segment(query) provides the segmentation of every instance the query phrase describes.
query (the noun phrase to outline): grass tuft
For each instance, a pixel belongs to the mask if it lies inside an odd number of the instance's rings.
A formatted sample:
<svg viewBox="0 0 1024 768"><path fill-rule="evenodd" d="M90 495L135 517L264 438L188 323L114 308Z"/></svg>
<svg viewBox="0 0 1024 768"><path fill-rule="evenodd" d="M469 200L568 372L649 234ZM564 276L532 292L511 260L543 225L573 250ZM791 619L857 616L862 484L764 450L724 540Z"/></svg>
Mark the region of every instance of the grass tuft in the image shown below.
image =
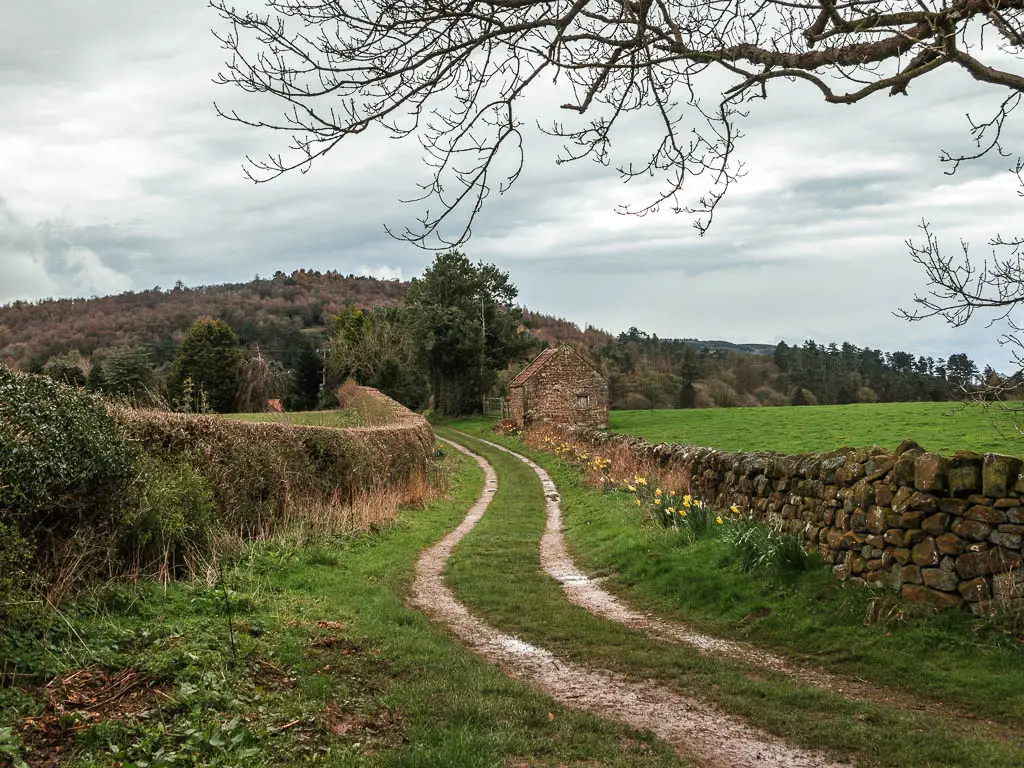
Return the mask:
<svg viewBox="0 0 1024 768"><path fill-rule="evenodd" d="M739 570L748 573L757 569L774 568L786 573L796 573L808 570L812 567L825 568L823 561L805 551L802 545L802 537L798 534L784 531L781 526L757 521L751 517L743 516L729 520L722 533L722 539L735 553Z"/></svg>

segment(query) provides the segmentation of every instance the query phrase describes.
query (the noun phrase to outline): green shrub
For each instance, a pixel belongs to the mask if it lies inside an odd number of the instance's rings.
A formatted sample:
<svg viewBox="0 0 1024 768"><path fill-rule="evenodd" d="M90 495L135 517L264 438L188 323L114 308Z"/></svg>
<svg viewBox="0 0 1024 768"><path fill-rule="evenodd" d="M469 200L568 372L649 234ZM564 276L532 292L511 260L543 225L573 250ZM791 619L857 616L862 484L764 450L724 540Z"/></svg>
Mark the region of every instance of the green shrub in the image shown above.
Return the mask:
<svg viewBox="0 0 1024 768"><path fill-rule="evenodd" d="M171 572L192 565L197 553L207 551L213 534L215 519L212 493L206 480L185 456L154 457L146 456L142 463L141 481L136 506L125 517L126 526L125 541L128 561L145 571L154 567Z"/></svg>
<svg viewBox="0 0 1024 768"><path fill-rule="evenodd" d="M84 526L110 531L117 526L124 501L136 477L137 452L101 402L93 396L41 376L23 375L0 365L0 523L5 527L0 542L0 564L23 561L33 546L43 559L55 552L58 545Z"/></svg>

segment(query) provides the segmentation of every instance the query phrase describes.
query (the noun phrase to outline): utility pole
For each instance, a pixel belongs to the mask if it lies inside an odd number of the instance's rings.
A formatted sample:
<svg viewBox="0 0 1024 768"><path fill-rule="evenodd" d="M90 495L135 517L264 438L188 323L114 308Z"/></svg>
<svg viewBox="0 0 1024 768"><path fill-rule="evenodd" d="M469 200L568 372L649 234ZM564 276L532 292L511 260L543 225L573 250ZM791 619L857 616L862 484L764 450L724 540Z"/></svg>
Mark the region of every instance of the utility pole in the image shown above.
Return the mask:
<svg viewBox="0 0 1024 768"><path fill-rule="evenodd" d="M316 349L317 354L321 357L323 362L322 367L322 380L320 386L320 393L322 393L326 385L326 371L327 361L331 355L331 347L328 343L325 347Z"/></svg>
<svg viewBox="0 0 1024 768"><path fill-rule="evenodd" d="M485 380L486 362L486 321L484 301L484 293L482 289L480 298L481 316L481 342L480 365L480 374L482 405L482 413L486 416L487 408L487 392L483 390L482 384Z"/></svg>

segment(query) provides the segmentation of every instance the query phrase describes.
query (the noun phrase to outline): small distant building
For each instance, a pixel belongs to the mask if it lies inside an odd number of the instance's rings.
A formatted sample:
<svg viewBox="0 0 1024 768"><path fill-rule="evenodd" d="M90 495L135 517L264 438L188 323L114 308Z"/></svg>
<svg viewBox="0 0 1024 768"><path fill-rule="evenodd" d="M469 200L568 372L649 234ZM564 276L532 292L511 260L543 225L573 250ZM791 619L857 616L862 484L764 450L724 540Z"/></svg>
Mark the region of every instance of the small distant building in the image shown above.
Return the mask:
<svg viewBox="0 0 1024 768"><path fill-rule="evenodd" d="M519 427L539 421L544 421L601 427L608 426L608 383L604 376L570 346L545 349L511 382L508 406L509 418Z"/></svg>

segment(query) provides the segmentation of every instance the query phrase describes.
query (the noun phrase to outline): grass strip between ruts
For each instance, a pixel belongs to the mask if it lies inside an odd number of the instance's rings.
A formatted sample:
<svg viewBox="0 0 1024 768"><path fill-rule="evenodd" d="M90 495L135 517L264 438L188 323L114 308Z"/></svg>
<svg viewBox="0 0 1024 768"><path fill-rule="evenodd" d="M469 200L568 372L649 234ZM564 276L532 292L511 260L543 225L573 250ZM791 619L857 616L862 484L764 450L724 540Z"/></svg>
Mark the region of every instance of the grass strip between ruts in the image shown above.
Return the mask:
<svg viewBox="0 0 1024 768"><path fill-rule="evenodd" d="M439 433L463 443L489 460L499 473L499 489L488 514L454 553L447 575L459 598L491 624L573 661L667 682L682 692L707 700L727 712L740 715L759 727L805 747L834 751L838 756L855 755L859 764L886 766L1018 766L1024 758L1021 746L960 733L931 714L902 712L877 704L851 701L832 693L794 683L778 675L717 658L702 656L690 647L651 642L633 630L594 617L582 609L568 603L558 583L540 572L538 543L544 527L544 501L540 484L532 470L517 459L467 437L442 428ZM453 425L491 438L484 422L466 422Z"/></svg>

